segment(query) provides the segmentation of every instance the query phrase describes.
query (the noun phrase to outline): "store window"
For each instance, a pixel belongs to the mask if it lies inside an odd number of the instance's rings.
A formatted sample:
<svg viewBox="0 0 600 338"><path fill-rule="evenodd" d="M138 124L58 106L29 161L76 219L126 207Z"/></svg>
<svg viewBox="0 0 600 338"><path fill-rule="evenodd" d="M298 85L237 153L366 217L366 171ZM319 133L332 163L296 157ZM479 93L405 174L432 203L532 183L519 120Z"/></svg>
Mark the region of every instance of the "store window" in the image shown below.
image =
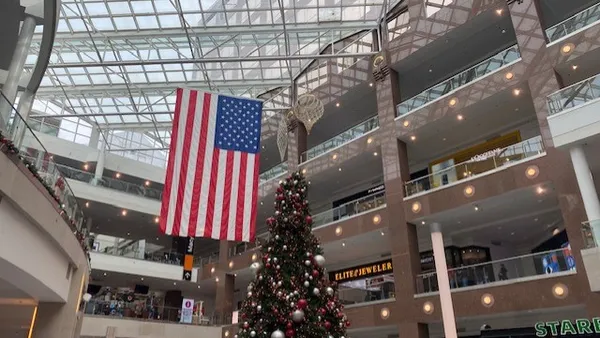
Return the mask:
<svg viewBox="0 0 600 338"><path fill-rule="evenodd" d="M336 281L339 285L339 298L343 304L347 305L389 299L395 298L395 285L391 258L390 260L381 261L330 272L329 277L330 281Z"/></svg>

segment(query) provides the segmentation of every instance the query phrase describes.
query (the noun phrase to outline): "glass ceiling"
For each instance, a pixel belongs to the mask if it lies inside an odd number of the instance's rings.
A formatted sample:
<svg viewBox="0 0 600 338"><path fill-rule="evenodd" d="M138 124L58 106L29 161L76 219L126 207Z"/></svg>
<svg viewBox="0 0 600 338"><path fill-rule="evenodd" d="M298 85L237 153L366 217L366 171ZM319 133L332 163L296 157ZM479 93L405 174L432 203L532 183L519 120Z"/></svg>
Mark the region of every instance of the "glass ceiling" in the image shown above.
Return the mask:
<svg viewBox="0 0 600 338"><path fill-rule="evenodd" d="M153 134L153 138L168 141L174 107L174 89L181 86L207 89L233 95L258 97L267 92L265 108L272 114L291 105L289 88L297 76L328 46L334 42L359 32L374 30L383 15L384 7L389 8L399 0L378 0L62 0L58 28L50 64L37 94L38 106L48 108L33 114L57 114L80 118L84 122L103 129L139 129ZM359 55L351 48L327 52L339 56ZM41 33L34 37L32 55L37 55L41 40ZM33 67L34 58L30 58L29 68Z"/></svg>

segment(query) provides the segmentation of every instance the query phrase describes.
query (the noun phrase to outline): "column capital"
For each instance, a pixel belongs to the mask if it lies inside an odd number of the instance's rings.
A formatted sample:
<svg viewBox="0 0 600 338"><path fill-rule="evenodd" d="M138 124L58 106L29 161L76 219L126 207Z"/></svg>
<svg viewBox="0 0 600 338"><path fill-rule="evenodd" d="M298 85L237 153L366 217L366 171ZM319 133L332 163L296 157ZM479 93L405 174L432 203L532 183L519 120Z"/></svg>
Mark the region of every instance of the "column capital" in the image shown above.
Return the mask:
<svg viewBox="0 0 600 338"><path fill-rule="evenodd" d="M434 223L430 223L429 228L430 226L430 230L433 234L435 232L440 232L441 234L441 224L437 222L432 222Z"/></svg>

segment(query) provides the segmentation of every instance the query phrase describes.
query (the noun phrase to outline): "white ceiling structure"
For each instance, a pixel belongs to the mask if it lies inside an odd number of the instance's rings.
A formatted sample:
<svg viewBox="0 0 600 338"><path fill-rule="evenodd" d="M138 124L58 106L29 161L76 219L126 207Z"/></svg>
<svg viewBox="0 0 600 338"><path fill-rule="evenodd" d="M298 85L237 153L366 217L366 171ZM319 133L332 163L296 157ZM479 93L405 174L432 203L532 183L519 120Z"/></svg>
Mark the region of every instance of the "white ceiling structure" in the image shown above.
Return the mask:
<svg viewBox="0 0 600 338"><path fill-rule="evenodd" d="M378 28L389 9L399 4L400 0L87 0L62 0L59 22L50 64L36 96L32 117L55 115L89 129L139 131L155 142L151 148L163 149L168 148L175 101L174 90L182 86L204 89L237 96L259 97L266 92L265 112L270 116L291 106L293 94L290 90L295 80L314 60L361 58L377 53L369 44L368 48L360 40ZM41 34L36 34L27 67L33 68L34 55L40 51ZM347 38L352 39L339 47L333 43ZM339 61L350 66L353 62Z"/></svg>

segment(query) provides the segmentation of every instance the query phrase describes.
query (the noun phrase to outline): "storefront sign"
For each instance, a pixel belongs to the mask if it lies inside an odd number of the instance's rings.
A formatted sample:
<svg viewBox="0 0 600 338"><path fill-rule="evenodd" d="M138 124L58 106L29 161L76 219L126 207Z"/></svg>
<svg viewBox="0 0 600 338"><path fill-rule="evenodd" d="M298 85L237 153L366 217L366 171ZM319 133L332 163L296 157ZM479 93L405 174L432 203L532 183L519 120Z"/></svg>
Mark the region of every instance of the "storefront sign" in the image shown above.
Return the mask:
<svg viewBox="0 0 600 338"><path fill-rule="evenodd" d="M184 256L183 273L182 279L185 281L191 281L192 277L193 258L194 246L194 238L192 237L188 237L187 240L186 247L186 251Z"/></svg>
<svg viewBox="0 0 600 338"><path fill-rule="evenodd" d="M385 185L383 184L380 185L375 187L368 190L367 193L369 195L377 192L384 191L385 189Z"/></svg>
<svg viewBox="0 0 600 338"><path fill-rule="evenodd" d="M569 320L543 322L539 322L535 324L536 337L556 337L573 336L597 333L595 334L600 334L600 317L595 317L590 320L588 319L578 319L573 321Z"/></svg>
<svg viewBox="0 0 600 338"><path fill-rule="evenodd" d="M479 154L472 157L471 158L469 162L475 162L487 160L488 158L497 156L498 154L502 152L502 149L500 148L496 148L496 149L484 152L484 153Z"/></svg>
<svg viewBox="0 0 600 338"><path fill-rule="evenodd" d="M359 266L345 269L337 271L333 271L329 273L329 277L330 281L334 281L340 283L377 276L379 275L388 274L393 272L392 259L387 260L378 262Z"/></svg>
<svg viewBox="0 0 600 338"><path fill-rule="evenodd" d="M180 323L191 324L192 322L193 313L194 309L194 301L195 300L191 299L184 298L182 304L180 320Z"/></svg>

